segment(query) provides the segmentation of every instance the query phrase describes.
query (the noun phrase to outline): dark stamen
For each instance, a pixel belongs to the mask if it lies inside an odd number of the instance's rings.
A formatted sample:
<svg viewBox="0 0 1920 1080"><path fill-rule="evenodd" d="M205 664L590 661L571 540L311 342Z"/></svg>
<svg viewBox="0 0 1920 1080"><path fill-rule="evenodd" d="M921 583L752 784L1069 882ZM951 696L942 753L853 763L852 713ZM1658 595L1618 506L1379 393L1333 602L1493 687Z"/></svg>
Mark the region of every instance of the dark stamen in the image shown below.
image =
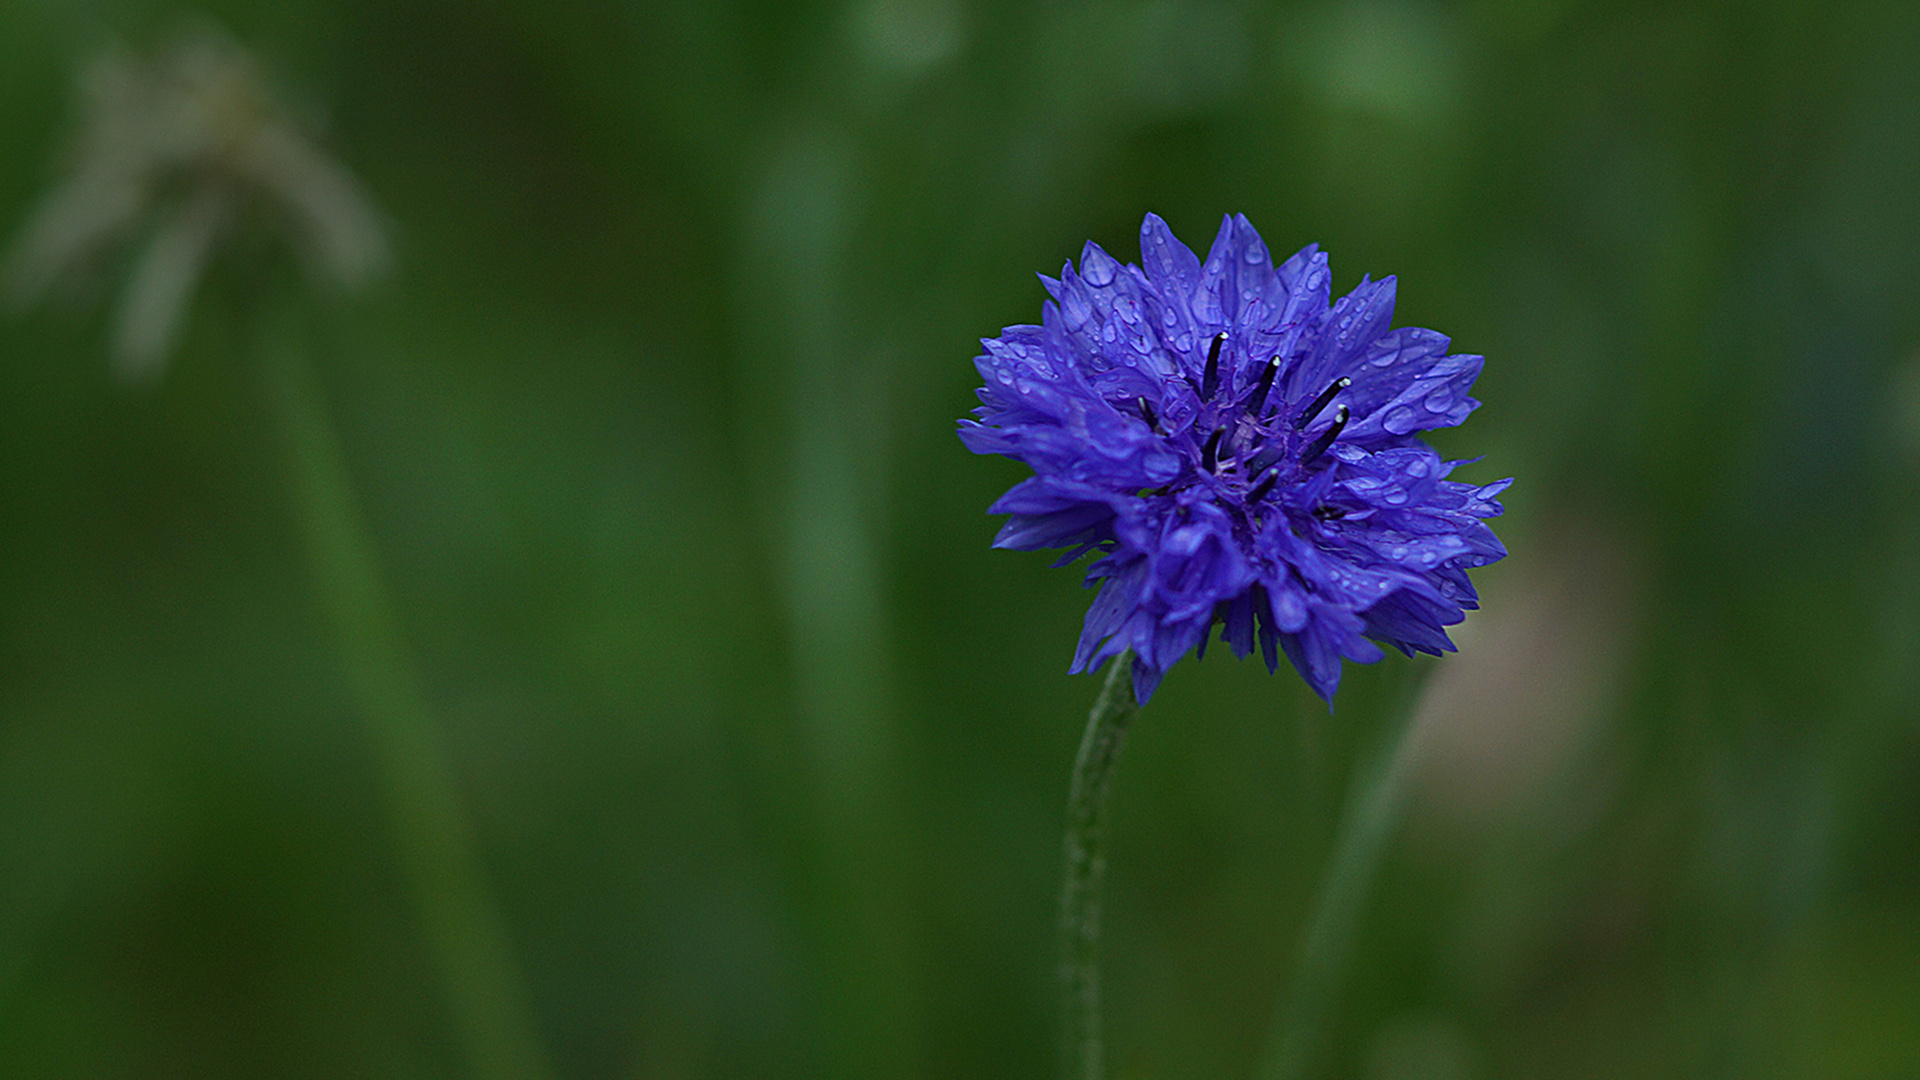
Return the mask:
<svg viewBox="0 0 1920 1080"><path fill-rule="evenodd" d="M1217 453L1220 442L1226 430L1223 425L1212 433L1204 445L1201 462L1203 470L1210 473L1215 470L1217 461Z"/></svg>
<svg viewBox="0 0 1920 1080"><path fill-rule="evenodd" d="M1294 422L1295 431L1301 431L1328 406L1341 390L1351 385L1351 378L1343 377L1334 382L1300 413Z"/></svg>
<svg viewBox="0 0 1920 1080"><path fill-rule="evenodd" d="M1349 420L1350 413L1346 405L1341 405L1332 424L1301 452L1300 460L1303 465L1312 461L1329 449Z"/></svg>
<svg viewBox="0 0 1920 1080"><path fill-rule="evenodd" d="M1202 399L1208 401L1212 400L1218 388L1219 377L1219 357L1223 343L1227 338L1227 334L1222 332L1213 337L1204 371L1201 392Z"/></svg>
<svg viewBox="0 0 1920 1080"><path fill-rule="evenodd" d="M1254 394L1247 409L1248 415L1258 416L1265 403L1281 364L1280 356L1276 355L1268 363L1261 375Z"/></svg>
<svg viewBox="0 0 1920 1080"><path fill-rule="evenodd" d="M1137 400L1138 409L1142 418L1149 427L1155 431L1159 431L1158 419L1153 408L1144 396L1139 396Z"/></svg>
<svg viewBox="0 0 1920 1080"><path fill-rule="evenodd" d="M1268 471L1262 479L1249 493L1247 503L1256 503L1271 491L1272 491L1278 480L1280 471L1277 467Z"/></svg>
<svg viewBox="0 0 1920 1080"><path fill-rule="evenodd" d="M1312 514L1316 519L1324 522L1344 518L1347 510L1336 505L1328 504L1320 504L1313 509Z"/></svg>
<svg viewBox="0 0 1920 1080"><path fill-rule="evenodd" d="M1280 461L1285 455L1285 441L1276 437L1247 463L1246 471L1248 475L1258 475L1264 470Z"/></svg>

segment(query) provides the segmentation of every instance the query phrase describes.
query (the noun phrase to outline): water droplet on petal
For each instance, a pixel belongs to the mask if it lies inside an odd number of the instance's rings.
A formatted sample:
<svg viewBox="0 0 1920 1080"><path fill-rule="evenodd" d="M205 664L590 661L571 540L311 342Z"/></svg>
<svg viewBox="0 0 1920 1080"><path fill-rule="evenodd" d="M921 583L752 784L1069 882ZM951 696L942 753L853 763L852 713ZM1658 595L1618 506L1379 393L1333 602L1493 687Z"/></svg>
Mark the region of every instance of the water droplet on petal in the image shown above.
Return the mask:
<svg viewBox="0 0 1920 1080"><path fill-rule="evenodd" d="M1450 388L1443 386L1428 396L1424 402L1424 406L1428 411L1438 414L1444 414L1452 407L1454 396Z"/></svg>
<svg viewBox="0 0 1920 1080"><path fill-rule="evenodd" d="M1290 589L1283 588L1273 594L1272 601L1277 629L1288 633L1298 632L1307 622L1308 613L1302 598Z"/></svg>
<svg viewBox="0 0 1920 1080"><path fill-rule="evenodd" d="M1413 410L1406 406L1397 406L1386 414L1382 421L1382 426L1389 432L1396 435L1403 435L1415 430L1417 418Z"/></svg>
<svg viewBox="0 0 1920 1080"><path fill-rule="evenodd" d="M1061 311L1064 322L1069 329L1078 329L1086 324L1092 315L1092 306L1081 290L1068 290L1061 301Z"/></svg>
<svg viewBox="0 0 1920 1080"><path fill-rule="evenodd" d="M1089 284L1100 287L1110 285L1114 278L1118 263L1102 251L1089 247L1082 258L1081 275Z"/></svg>

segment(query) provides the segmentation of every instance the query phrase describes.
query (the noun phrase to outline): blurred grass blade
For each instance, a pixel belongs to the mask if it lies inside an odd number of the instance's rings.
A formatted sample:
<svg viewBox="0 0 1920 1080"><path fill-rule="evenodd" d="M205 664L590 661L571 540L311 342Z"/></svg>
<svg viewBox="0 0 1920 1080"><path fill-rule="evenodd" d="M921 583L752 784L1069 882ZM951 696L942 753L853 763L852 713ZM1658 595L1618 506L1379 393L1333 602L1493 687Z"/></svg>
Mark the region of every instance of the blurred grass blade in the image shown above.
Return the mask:
<svg viewBox="0 0 1920 1080"><path fill-rule="evenodd" d="M485 880L442 736L410 659L381 577L370 531L360 514L339 446L325 414L321 390L303 354L304 335L296 304L267 301L261 314L260 344L270 396L287 439L293 500L320 604L340 648L345 673L366 724L378 776L385 792L401 869L446 982L454 1023L473 1075L488 1080L548 1080L552 1075L541 1049L502 921Z"/></svg>
<svg viewBox="0 0 1920 1080"><path fill-rule="evenodd" d="M1336 836L1333 857L1314 904L1293 977L1274 1014L1266 1048L1256 1075L1257 1080L1298 1080L1313 1075L1326 1022L1338 1000L1360 917L1390 844L1405 813L1411 776L1419 757L1419 741L1413 737L1414 701L1409 702L1395 737L1368 766L1352 790Z"/></svg>

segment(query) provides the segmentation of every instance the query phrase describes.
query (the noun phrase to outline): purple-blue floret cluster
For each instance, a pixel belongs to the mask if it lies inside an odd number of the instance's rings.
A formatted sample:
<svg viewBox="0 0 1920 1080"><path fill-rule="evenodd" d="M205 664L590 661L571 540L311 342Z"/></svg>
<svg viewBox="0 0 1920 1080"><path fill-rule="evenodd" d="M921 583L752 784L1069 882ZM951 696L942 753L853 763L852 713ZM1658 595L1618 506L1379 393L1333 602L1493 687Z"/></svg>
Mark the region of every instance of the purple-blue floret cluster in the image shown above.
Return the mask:
<svg viewBox="0 0 1920 1080"><path fill-rule="evenodd" d="M1332 303L1327 255L1310 245L1277 267L1245 216L1228 217L1204 263L1153 214L1142 224L1142 266L1123 265L1092 243L1047 286L1042 324L1007 327L975 362L985 381L974 420L961 420L959 436L973 452L1005 454L1034 470L989 508L1010 515L994 546L1015 549L1066 548L1061 565L1096 550L1086 582L1102 586L1088 613L1071 671L1089 671L1131 648L1136 696L1145 703L1171 665L1192 648L1204 651L1214 622L1238 657L1260 648L1271 671L1283 652L1315 692L1331 703L1345 659L1373 663L1384 655L1375 642L1434 655L1454 648L1445 631L1478 603L1466 571L1502 559L1506 550L1483 521L1502 512L1496 497L1511 481L1478 486L1445 479L1458 462L1442 460L1417 433L1462 422L1479 403L1468 395L1483 357L1448 354L1449 338L1427 329L1390 327L1396 281L1367 281Z"/></svg>

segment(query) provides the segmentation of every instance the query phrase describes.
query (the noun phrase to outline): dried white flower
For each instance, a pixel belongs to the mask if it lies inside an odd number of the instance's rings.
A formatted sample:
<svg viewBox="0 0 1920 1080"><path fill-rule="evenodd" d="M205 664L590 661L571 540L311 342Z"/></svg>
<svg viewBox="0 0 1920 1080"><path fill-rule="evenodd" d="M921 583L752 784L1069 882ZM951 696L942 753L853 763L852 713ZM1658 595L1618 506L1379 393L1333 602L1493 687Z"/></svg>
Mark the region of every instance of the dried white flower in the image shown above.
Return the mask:
<svg viewBox="0 0 1920 1080"><path fill-rule="evenodd" d="M360 285L385 266L389 252L382 222L355 177L313 145L271 94L256 59L231 37L200 24L146 60L115 47L86 66L81 79L83 112L71 176L43 200L0 263L0 294L21 309L37 301L56 280L92 263L123 239L143 241L115 312L112 345L115 368L128 381L152 381L160 374L189 302L216 245L237 224L249 200L258 199L280 214L318 275L346 288Z"/></svg>

